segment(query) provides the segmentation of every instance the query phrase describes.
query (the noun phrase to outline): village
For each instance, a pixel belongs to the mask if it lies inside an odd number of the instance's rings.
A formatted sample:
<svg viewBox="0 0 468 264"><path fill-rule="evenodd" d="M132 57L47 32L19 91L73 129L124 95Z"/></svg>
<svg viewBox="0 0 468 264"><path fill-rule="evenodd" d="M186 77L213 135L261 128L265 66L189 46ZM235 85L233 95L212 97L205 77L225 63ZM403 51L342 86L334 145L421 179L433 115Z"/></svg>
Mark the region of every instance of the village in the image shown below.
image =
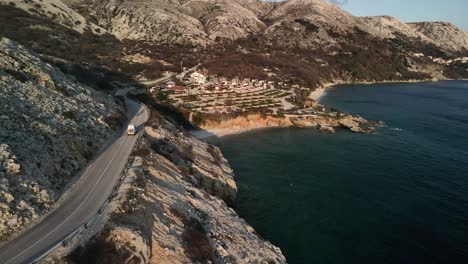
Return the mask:
<svg viewBox="0 0 468 264"><path fill-rule="evenodd" d="M305 100L297 100L298 93L306 89L306 93L310 93L311 89L293 83L270 80L234 77L230 79L220 76L210 75L207 70L199 70L187 71L182 75L178 75L164 83L149 87L150 94L159 102L183 109L189 110L191 114L204 114L204 116L227 116L231 113L235 116L260 114L271 117L270 123L278 122L283 124L277 126L315 127L324 132L331 133L335 132L334 127L345 127L354 132L369 133L375 131L374 126L378 124L364 119L358 116L352 116L334 109L323 106L311 98ZM269 69L264 69L266 73Z"/></svg>
<svg viewBox="0 0 468 264"><path fill-rule="evenodd" d="M286 82L276 82L272 80L266 80L247 78L242 79L237 77L230 79L224 77L209 75L206 70L196 70L180 79L176 78L160 85L154 86L149 89L150 93L158 99L174 106L184 108L194 112L226 114L230 113L257 112L271 114L300 113L304 111L303 107L296 102L296 93L298 89L307 89L297 84L293 84ZM324 114L326 109L318 109L315 113Z"/></svg>
<svg viewBox="0 0 468 264"><path fill-rule="evenodd" d="M427 56L422 53L412 53L412 56L416 58L423 58L425 57L436 63L444 65L448 65L447 66L451 64L456 63L468 64L468 57L461 57L453 59L446 59L438 57L428 56Z"/></svg>

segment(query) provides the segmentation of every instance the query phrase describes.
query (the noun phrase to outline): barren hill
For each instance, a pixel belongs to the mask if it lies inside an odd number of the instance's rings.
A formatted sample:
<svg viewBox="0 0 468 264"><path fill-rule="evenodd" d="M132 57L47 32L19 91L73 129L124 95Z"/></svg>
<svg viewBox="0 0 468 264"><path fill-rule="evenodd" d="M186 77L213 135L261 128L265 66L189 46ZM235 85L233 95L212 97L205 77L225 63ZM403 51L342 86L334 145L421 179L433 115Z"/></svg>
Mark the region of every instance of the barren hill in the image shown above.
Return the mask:
<svg viewBox="0 0 468 264"><path fill-rule="evenodd" d="M222 0L218 1L204 0L191 0L187 1L171 0L118 1L114 0L101 0L97 1L72 1L71 4L75 6L87 6L91 11L90 16L101 25L120 38L154 41L160 43L183 45L189 45L206 46L222 40L236 40L261 31L265 26L258 16L265 13L269 5L255 0L238 0L234 1Z"/></svg>
<svg viewBox="0 0 468 264"><path fill-rule="evenodd" d="M420 32L432 40L438 45L445 48L457 51L462 49L468 50L468 33L463 31L452 24L447 22L417 22L415 23L409 23L410 26L419 32Z"/></svg>
<svg viewBox="0 0 468 264"><path fill-rule="evenodd" d="M289 0L281 2L270 2L255 0L142 0L135 1L124 0L63 0L90 20L121 39L143 40L155 43L183 46L200 46L204 47L228 43L253 37L262 39L264 44L290 48L323 49L340 46L340 43L347 42L347 36L364 32L375 38L403 40L408 45L415 41L417 47L429 43L447 51L461 51L468 48L468 38L466 33L449 23L429 22L404 24L395 18L387 16L365 17L356 17L326 0Z"/></svg>
<svg viewBox="0 0 468 264"><path fill-rule="evenodd" d="M106 31L103 28L99 27L93 23L88 21L81 15L63 2L59 0L33 0L29 1L15 0L0 0L0 5L8 5L12 7L16 7L25 11L29 13L49 18L51 20L56 22L61 25L76 31L83 34L86 30L89 30L96 34L102 34Z"/></svg>
<svg viewBox="0 0 468 264"><path fill-rule="evenodd" d="M377 32L377 36L384 38L397 38L403 36L409 37L409 38L421 40L427 42L432 42L432 40L406 23L401 22L401 21L394 17L388 16L367 16L358 18L373 28Z"/></svg>

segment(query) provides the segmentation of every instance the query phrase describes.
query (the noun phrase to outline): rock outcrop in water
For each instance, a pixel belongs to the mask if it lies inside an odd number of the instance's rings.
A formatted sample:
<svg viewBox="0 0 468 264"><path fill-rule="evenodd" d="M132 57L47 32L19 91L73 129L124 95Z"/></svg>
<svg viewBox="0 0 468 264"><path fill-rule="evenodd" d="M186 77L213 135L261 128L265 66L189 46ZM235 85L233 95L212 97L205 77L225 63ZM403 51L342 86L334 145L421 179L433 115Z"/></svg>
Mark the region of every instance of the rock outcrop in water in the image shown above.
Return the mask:
<svg viewBox="0 0 468 264"><path fill-rule="evenodd" d="M130 169L126 180L118 195L110 205L110 218L104 231L100 233L83 249L79 249L68 257L72 260L86 259L90 258L97 263L110 262L117 263L286 263L285 259L279 248L260 238L251 226L238 216L225 202L231 203L238 191L229 165L217 147L204 143L181 131L175 126L153 112L153 118L145 129L143 139L135 153L136 157Z"/></svg>
<svg viewBox="0 0 468 264"><path fill-rule="evenodd" d="M0 240L4 240L48 210L59 197L65 186L72 178L93 156L124 118L124 114L121 107L113 97L98 92L79 83L52 66L41 61L37 56L21 46L3 37L0 41Z"/></svg>
<svg viewBox="0 0 468 264"><path fill-rule="evenodd" d="M340 112L328 110L318 113L312 109L307 109L300 113L285 114L281 116L276 116L256 114L247 114L234 117L218 118L211 119L209 116L205 116L198 125L202 129L213 135L220 136L239 133L251 130L257 129L279 127L315 128L324 133L334 133L336 128L341 127L356 133L371 133L375 132L375 128L384 124L381 122L370 121L360 117L347 114ZM325 109L323 106L313 102L313 106Z"/></svg>

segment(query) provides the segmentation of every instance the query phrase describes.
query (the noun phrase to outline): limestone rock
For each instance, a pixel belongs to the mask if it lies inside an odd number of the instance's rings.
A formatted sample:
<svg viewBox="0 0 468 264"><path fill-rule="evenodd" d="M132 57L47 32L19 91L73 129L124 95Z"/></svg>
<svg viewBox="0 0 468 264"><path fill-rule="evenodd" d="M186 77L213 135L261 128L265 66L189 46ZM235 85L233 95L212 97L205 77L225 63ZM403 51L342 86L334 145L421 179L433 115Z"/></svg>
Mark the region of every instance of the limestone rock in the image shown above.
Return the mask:
<svg viewBox="0 0 468 264"><path fill-rule="evenodd" d="M319 129L320 132L323 133L335 133L335 129L333 127L325 125L321 125Z"/></svg>
<svg viewBox="0 0 468 264"><path fill-rule="evenodd" d="M114 98L96 91L77 82L50 65L43 62L35 55L22 46L2 37L0 41L0 188L0 202L6 204L0 208L0 241L4 239L46 211L60 195L65 185L79 169L87 164L104 140L112 134L116 127L103 121L116 113L123 113L121 108Z"/></svg>

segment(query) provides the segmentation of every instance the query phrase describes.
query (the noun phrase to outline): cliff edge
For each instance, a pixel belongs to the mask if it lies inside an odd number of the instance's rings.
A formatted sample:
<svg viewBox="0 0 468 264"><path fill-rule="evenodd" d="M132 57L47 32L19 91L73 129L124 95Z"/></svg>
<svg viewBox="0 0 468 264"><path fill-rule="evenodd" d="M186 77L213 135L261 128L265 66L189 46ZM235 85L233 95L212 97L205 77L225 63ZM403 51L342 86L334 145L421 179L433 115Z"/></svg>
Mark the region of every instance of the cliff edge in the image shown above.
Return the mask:
<svg viewBox="0 0 468 264"><path fill-rule="evenodd" d="M258 236L252 227L236 214L227 204L232 202L235 197L237 190L229 164L217 147L198 140L181 130L154 111L151 119L145 128L143 139L134 153L135 158L119 193L110 205L110 218L103 230L84 247L79 248L67 258L72 263L112 263L286 263L281 250Z"/></svg>

